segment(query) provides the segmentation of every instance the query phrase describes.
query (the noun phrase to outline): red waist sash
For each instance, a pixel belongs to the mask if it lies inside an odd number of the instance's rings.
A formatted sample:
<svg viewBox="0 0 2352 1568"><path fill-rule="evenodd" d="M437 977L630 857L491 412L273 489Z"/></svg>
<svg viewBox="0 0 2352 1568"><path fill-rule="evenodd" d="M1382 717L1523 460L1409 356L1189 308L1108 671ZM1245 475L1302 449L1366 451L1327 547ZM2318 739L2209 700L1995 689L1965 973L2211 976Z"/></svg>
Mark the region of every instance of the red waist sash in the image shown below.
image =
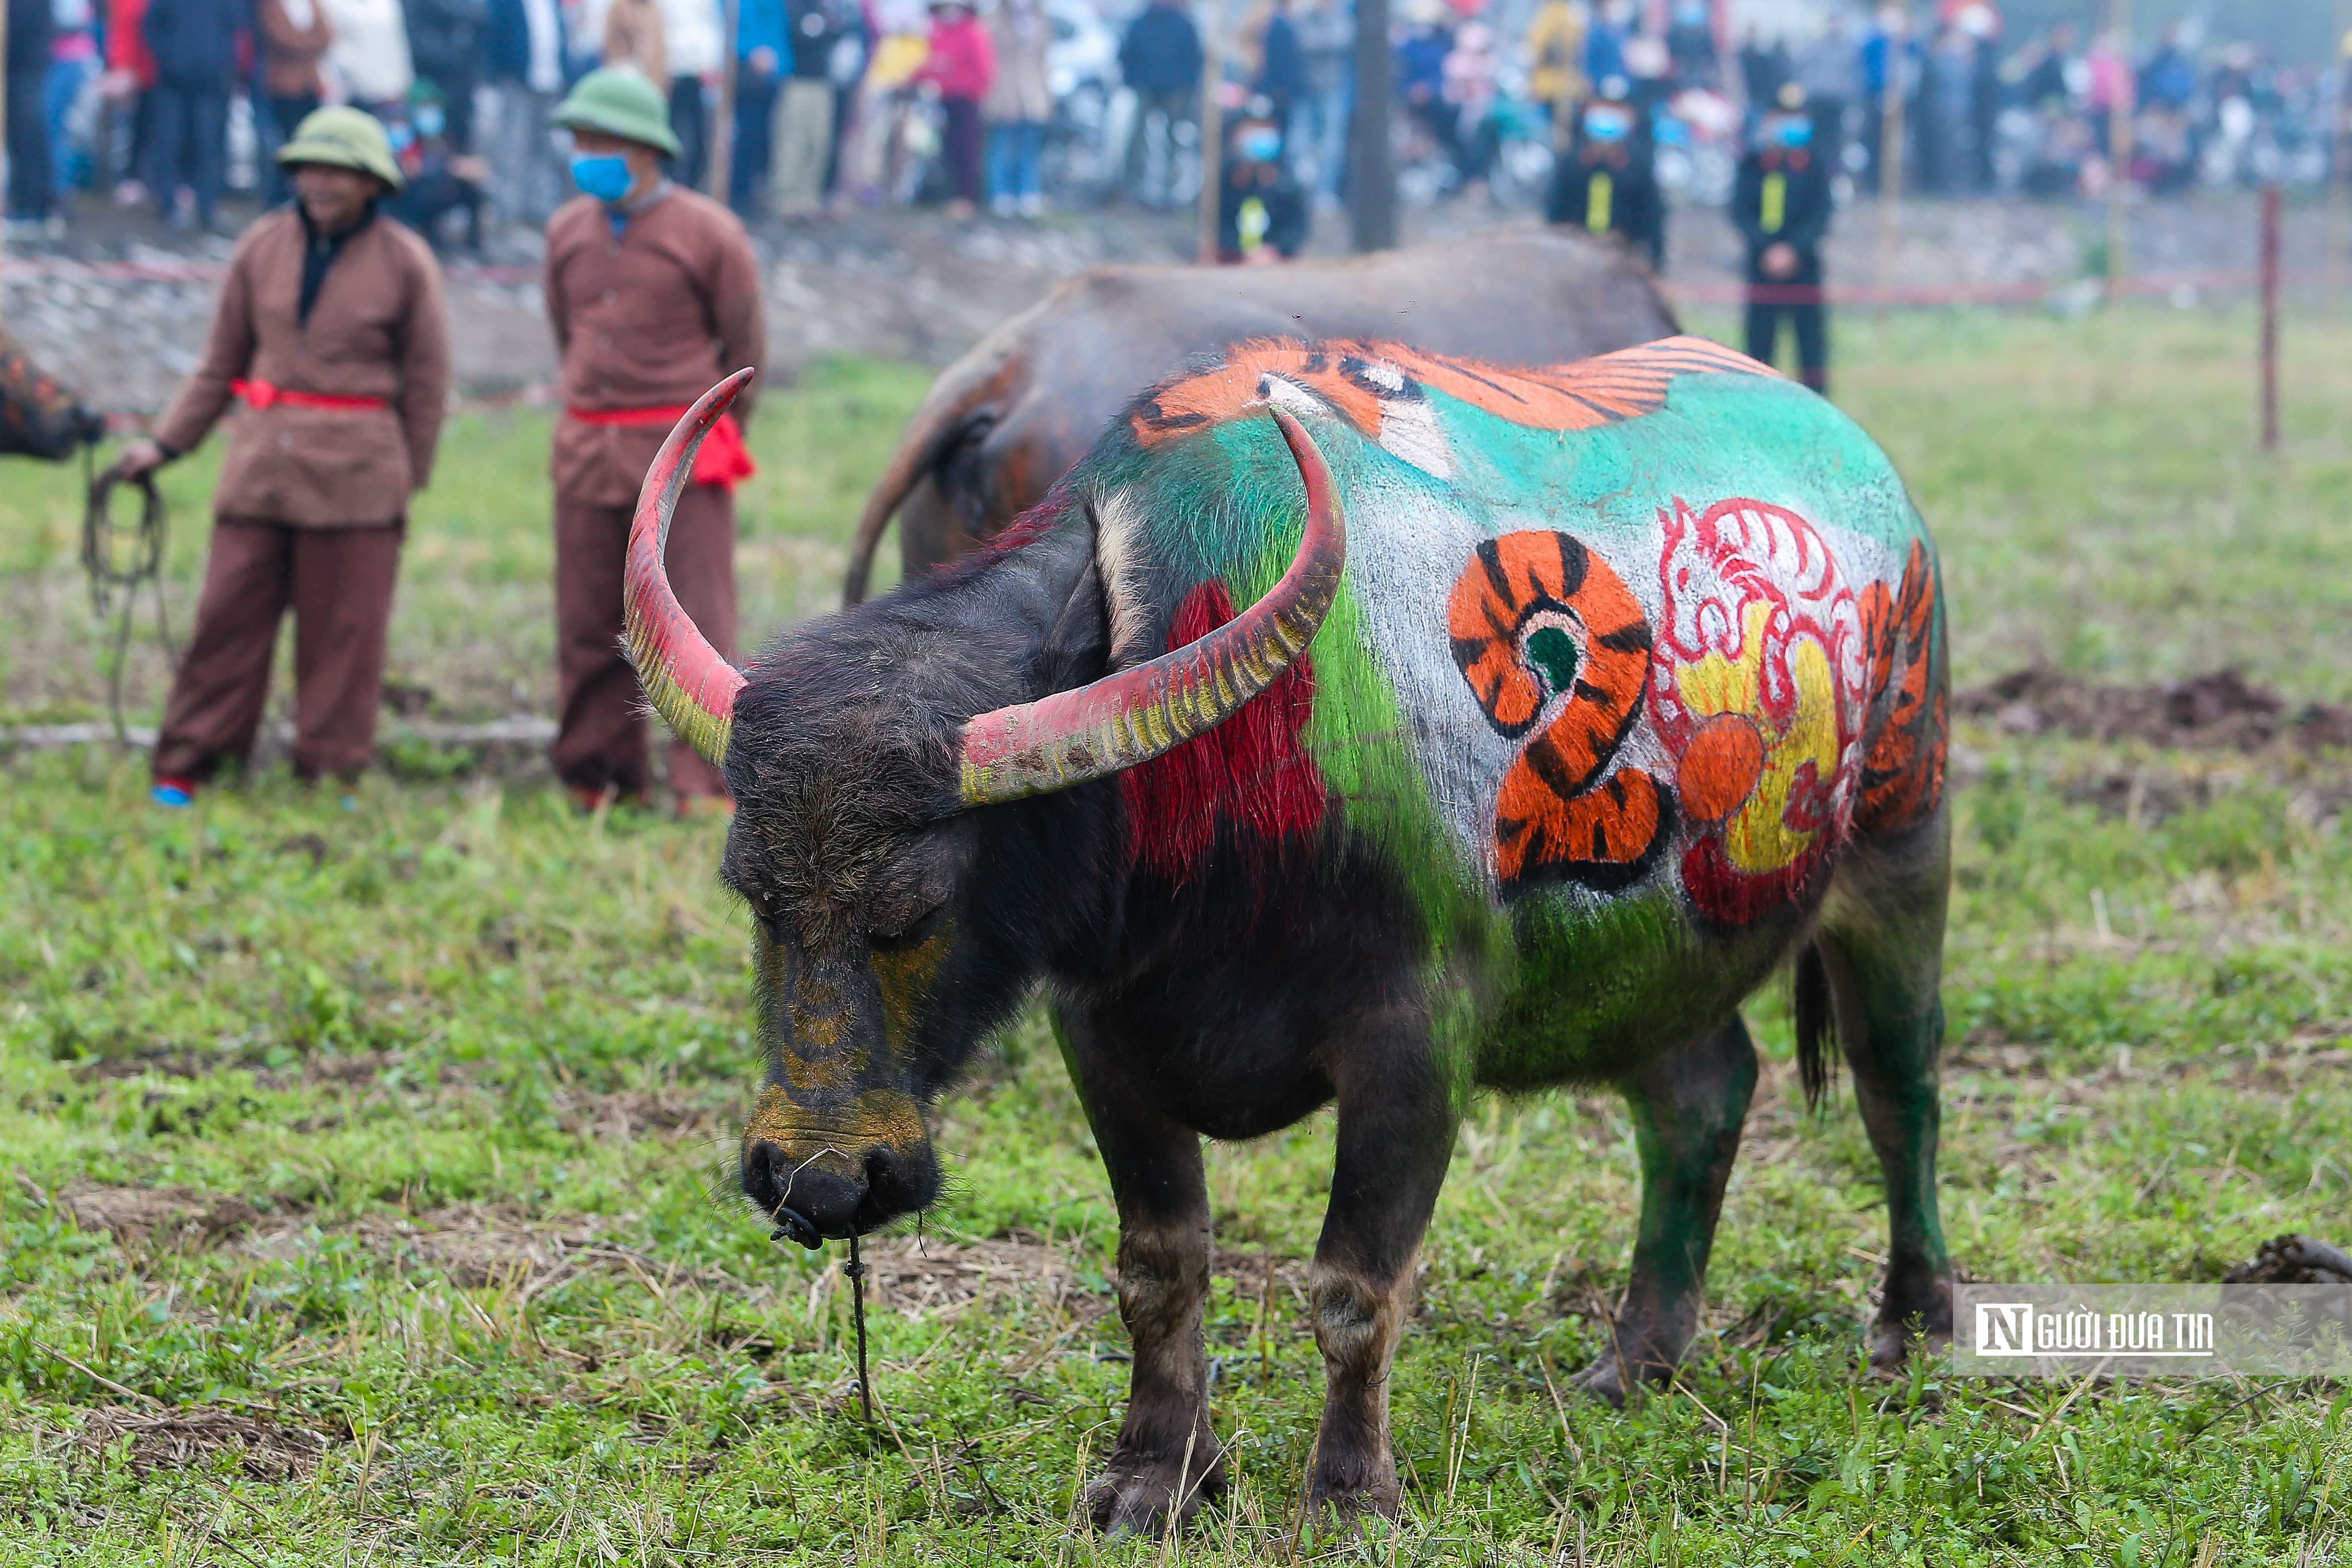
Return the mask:
<svg viewBox="0 0 2352 1568"><path fill-rule="evenodd" d="M373 396L321 394L288 389L259 379L237 379L231 383L232 392L255 410L265 410L274 405L345 411L362 411L388 408L388 400Z"/></svg>
<svg viewBox="0 0 2352 1568"><path fill-rule="evenodd" d="M730 413L719 416L702 442L689 473L689 482L696 485L719 485L729 487L757 473L738 424ZM604 426L673 426L690 411L690 405L681 405L617 409L588 409L573 406L567 409L569 416L587 425Z"/></svg>

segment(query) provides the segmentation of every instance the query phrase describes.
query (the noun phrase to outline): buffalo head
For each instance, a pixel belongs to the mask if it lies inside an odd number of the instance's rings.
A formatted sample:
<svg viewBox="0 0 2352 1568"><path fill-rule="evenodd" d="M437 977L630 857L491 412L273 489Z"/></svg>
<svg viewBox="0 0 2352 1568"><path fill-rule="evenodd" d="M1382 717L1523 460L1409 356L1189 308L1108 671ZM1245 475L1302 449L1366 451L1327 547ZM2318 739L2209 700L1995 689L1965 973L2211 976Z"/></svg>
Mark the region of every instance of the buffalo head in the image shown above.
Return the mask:
<svg viewBox="0 0 2352 1568"><path fill-rule="evenodd" d="M1306 518L1297 555L1266 596L1205 637L1147 662L1106 672L1102 600L1090 558L1071 578L1088 586L1041 609L1013 595L956 618L927 615L923 593L877 602L784 636L746 672L728 664L698 632L671 593L662 557L670 519L700 441L750 373L709 392L671 434L648 474L628 545L625 595L628 649L650 700L675 731L725 770L738 803L722 872L755 914L753 951L769 1061L765 1083L740 1144L742 1190L805 1246L868 1230L932 1203L941 1180L926 1124L928 1108L982 1035L1017 1005L1054 944L1091 917L1045 889L1049 866L1080 852L1037 802L1155 758L1225 721L1286 668L1314 637L1338 592L1345 533L1324 459L1294 417L1273 409L1306 489ZM1031 547L1050 568L1055 538ZM1063 530L1064 552L1091 542Z"/></svg>

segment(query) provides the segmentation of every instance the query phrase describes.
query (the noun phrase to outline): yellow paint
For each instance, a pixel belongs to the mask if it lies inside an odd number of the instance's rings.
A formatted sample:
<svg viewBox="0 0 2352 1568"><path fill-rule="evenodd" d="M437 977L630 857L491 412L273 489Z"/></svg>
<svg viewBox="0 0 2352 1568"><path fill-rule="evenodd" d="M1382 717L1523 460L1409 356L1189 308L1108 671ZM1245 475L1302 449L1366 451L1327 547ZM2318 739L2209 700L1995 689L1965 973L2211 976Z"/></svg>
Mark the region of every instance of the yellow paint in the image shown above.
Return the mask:
<svg viewBox="0 0 2352 1568"><path fill-rule="evenodd" d="M868 959L881 995L886 1044L896 1048L908 1038L919 1008L928 996L953 941L953 921L944 919L930 935L912 948L896 952L872 951Z"/></svg>
<svg viewBox="0 0 2352 1568"><path fill-rule="evenodd" d="M1607 172L1596 172L1589 183L1586 221L1589 231L1597 234L1609 232L1612 215L1613 180Z"/></svg>
<svg viewBox="0 0 2352 1568"><path fill-rule="evenodd" d="M786 1086L793 1100L799 1103L837 1103L849 1097L855 1087L855 1074L865 1066L864 1053L849 1053L814 1059L789 1051L782 1058Z"/></svg>
<svg viewBox="0 0 2352 1568"><path fill-rule="evenodd" d="M1764 710L1762 671L1768 626L1775 606L1759 598L1746 605L1741 616L1741 657L1735 660L1715 650L1675 669L1678 694L1695 726L1721 712L1745 715L1754 722L1766 748L1763 767L1753 792L1725 823L1721 841L1726 858L1744 874L1761 875L1789 865L1813 844L1820 831L1790 828L1783 820L1799 771L1811 762L1818 780L1831 779L1838 759L1835 675L1826 650L1812 637L1799 634L1788 644L1788 661L1796 687L1795 710L1787 724L1776 726Z"/></svg>
<svg viewBox="0 0 2352 1568"><path fill-rule="evenodd" d="M745 1149L764 1142L781 1149L793 1166L814 1166L853 1176L861 1173L865 1153L878 1147L912 1156L929 1145L928 1132L919 1103L903 1090L885 1088L866 1090L837 1112L812 1114L796 1108L784 1086L770 1085L763 1091L741 1138Z"/></svg>
<svg viewBox="0 0 2352 1568"><path fill-rule="evenodd" d="M1786 210L1787 175L1777 171L1766 174L1761 190L1759 214L1760 227L1766 234L1778 234L1784 226Z"/></svg>

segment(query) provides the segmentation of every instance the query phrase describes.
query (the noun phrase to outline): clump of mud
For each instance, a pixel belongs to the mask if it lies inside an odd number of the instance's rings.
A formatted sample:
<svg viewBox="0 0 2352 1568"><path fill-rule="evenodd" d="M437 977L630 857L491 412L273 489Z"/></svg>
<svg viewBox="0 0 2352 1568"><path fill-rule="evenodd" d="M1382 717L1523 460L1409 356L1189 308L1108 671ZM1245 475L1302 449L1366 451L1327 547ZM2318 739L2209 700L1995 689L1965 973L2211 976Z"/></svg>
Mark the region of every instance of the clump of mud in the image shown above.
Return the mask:
<svg viewBox="0 0 2352 1568"><path fill-rule="evenodd" d="M2352 1255L2326 1242L2290 1233L2263 1243L2253 1259L2223 1276L2224 1284L2352 1284Z"/></svg>
<svg viewBox="0 0 2352 1568"><path fill-rule="evenodd" d="M2013 734L2062 733L2105 742L2142 741L2168 747L2257 752L2284 743L2306 751L2352 746L2352 708L2326 703L2295 704L2269 689L2251 683L2235 670L2220 670L2173 682L2134 686L2102 684L2042 668L2027 668L1984 686L1955 692L1953 706L1960 715L1984 720Z"/></svg>

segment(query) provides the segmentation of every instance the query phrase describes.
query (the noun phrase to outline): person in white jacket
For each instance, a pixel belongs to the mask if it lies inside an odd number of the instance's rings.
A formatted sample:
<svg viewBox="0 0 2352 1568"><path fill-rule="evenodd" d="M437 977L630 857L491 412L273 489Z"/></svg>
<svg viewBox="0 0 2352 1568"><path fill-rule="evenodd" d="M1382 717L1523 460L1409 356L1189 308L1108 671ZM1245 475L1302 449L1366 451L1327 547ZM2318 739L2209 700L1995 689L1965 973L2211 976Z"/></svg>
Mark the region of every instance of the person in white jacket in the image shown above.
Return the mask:
<svg viewBox="0 0 2352 1568"><path fill-rule="evenodd" d="M668 52L670 125L681 142L681 152L671 166L674 179L690 187L700 188L704 183L709 143L709 104L721 79L724 20L719 0L658 0Z"/></svg>
<svg viewBox="0 0 2352 1568"><path fill-rule="evenodd" d="M402 0L320 0L320 7L330 26L333 40L322 64L332 96L374 111L404 101L415 79Z"/></svg>

